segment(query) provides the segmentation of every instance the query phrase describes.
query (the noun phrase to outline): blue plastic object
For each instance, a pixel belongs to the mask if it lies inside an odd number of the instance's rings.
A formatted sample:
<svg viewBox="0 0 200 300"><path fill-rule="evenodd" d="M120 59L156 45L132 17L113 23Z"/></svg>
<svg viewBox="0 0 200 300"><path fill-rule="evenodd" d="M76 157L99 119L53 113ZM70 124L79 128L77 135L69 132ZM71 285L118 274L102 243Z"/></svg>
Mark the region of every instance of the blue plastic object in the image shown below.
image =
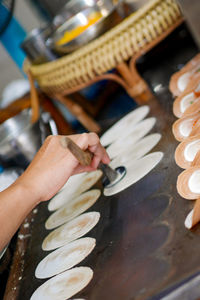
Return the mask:
<svg viewBox="0 0 200 300"><path fill-rule="evenodd" d="M25 58L25 54L24 53L20 47L20 45L25 38L26 36L26 32L22 26L20 24L13 16L7 28L4 33L0 36L0 41L13 60L22 72L23 72L23 63ZM7 8L0 2L0 17L6 17L9 13Z"/></svg>

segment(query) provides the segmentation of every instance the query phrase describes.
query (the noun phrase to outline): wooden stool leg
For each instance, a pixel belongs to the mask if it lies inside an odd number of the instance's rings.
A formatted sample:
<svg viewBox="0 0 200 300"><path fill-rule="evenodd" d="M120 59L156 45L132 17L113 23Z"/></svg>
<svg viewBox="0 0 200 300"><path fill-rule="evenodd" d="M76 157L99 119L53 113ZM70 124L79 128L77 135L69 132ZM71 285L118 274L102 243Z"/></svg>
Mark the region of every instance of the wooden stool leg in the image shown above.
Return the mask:
<svg viewBox="0 0 200 300"><path fill-rule="evenodd" d="M61 95L57 94L56 97L57 101L58 100L65 105L68 109L87 130L90 131L94 132L99 133L101 130L100 126L86 113L81 106L76 103L75 103L68 97Z"/></svg>
<svg viewBox="0 0 200 300"><path fill-rule="evenodd" d="M80 106L84 108L84 110L90 114L91 116L95 116L96 114L96 108L93 103L91 103L81 94L77 92L76 92L70 96L73 101L74 101L78 104L80 104Z"/></svg>
<svg viewBox="0 0 200 300"><path fill-rule="evenodd" d="M84 109L86 111L93 117L97 116L98 114L102 109L108 100L111 95L117 90L118 86L118 85L115 81L104 79L108 81L105 84L105 85L95 97L95 100L90 102L81 94L77 92L73 93L70 97L77 103L81 105Z"/></svg>
<svg viewBox="0 0 200 300"><path fill-rule="evenodd" d="M139 104L143 104L148 101L151 94L147 84L146 83L141 77L135 68L131 70L125 62L121 62L117 67L117 69L120 74L126 82L127 83L129 87L127 91L130 96Z"/></svg>

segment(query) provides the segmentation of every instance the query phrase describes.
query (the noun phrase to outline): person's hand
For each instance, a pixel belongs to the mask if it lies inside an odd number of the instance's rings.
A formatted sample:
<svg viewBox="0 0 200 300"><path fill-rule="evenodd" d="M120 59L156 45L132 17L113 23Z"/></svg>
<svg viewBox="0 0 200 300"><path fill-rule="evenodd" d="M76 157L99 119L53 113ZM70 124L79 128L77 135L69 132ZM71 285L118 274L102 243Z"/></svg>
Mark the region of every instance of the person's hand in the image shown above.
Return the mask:
<svg viewBox="0 0 200 300"><path fill-rule="evenodd" d="M105 150L100 143L99 137L94 133L85 133L81 134L67 136L71 139L83 150L89 149L88 150L93 153L93 158L90 166L81 166L75 157L71 153L69 150L62 147L60 141L63 136L48 136L44 143L28 167L22 175L16 182L16 184L20 184L24 188L32 193L33 199L37 199L37 202L48 200L58 192L60 188L64 185L70 176L82 172L95 170L101 161L106 164L110 162L110 160Z"/></svg>

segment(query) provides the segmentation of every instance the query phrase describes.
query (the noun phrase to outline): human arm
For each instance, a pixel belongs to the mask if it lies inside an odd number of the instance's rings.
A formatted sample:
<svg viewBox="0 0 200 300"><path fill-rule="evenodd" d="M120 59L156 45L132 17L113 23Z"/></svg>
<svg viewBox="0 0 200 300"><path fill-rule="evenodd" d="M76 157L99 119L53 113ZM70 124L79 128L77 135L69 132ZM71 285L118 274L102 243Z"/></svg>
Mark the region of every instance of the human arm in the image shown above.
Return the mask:
<svg viewBox="0 0 200 300"><path fill-rule="evenodd" d="M26 216L36 205L42 201L48 200L55 195L66 182L71 175L81 172L96 170L100 161L104 163L109 163L109 158L105 150L101 145L98 136L93 133L68 136L83 150L87 149L94 153L93 159L90 166L85 167L80 165L76 158L71 153L71 152L61 146L60 140L62 136L51 136L47 138L29 166L21 176L16 181L16 182L7 189L0 193L0 250L7 244Z"/></svg>

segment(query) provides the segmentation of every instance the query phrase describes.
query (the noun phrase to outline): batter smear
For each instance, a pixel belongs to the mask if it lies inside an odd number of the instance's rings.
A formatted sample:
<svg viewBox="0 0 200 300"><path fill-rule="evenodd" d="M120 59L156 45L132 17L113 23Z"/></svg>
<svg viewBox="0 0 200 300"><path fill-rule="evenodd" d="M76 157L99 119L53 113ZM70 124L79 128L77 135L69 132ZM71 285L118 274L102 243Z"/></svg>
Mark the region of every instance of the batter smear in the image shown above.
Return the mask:
<svg viewBox="0 0 200 300"><path fill-rule="evenodd" d="M104 188L104 195L106 196L110 196L118 193L124 190L141 179L146 175L160 162L163 157L163 153L161 152L155 152L145 156L142 158L132 162L130 161L129 161L123 164L126 169L126 174L122 180L117 183L113 186L112 187Z"/></svg>

